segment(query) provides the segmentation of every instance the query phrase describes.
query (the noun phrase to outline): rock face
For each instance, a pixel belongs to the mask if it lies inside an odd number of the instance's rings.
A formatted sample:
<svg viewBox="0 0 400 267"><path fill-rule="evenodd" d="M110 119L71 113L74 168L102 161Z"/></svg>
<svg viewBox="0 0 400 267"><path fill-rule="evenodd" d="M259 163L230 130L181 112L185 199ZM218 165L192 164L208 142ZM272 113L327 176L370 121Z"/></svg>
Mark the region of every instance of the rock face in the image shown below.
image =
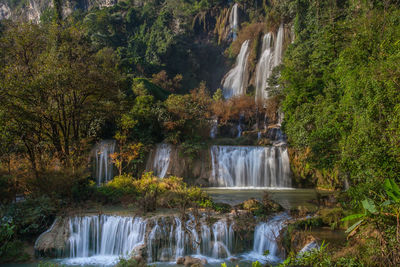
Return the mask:
<svg viewBox="0 0 400 267"><path fill-rule="evenodd" d="M40 18L43 13L49 9L54 7L52 0L28 0L25 4L20 7L11 8L4 0L0 0L0 20L7 19L15 20L30 21L36 23L40 23ZM117 3L117 0L80 0L76 1L68 0L63 2L63 16L66 17L71 14L74 10L79 9L86 11L91 9L94 7L106 7L114 5Z"/></svg>
<svg viewBox="0 0 400 267"><path fill-rule="evenodd" d="M185 156L183 149L173 145L169 145L168 158L168 162L163 162L165 170L159 172L164 174L163 177L166 176L173 175L185 178L185 182L189 184L193 184L201 186L208 186L212 166L211 165L210 154L208 149L203 149L199 151L197 155L191 156ZM154 164L158 164L164 160L167 155L160 153L156 150L161 148L157 147L151 151L148 157L146 168L147 171L153 171L157 174L155 169L159 168Z"/></svg>
<svg viewBox="0 0 400 267"><path fill-rule="evenodd" d="M36 241L34 247L36 255L41 257L45 256L46 257L59 257L63 255L66 248L66 243L69 237L69 232L68 219L64 218L57 218L51 227L45 232L40 235Z"/></svg>
<svg viewBox="0 0 400 267"><path fill-rule="evenodd" d="M0 20L7 19L9 19L11 15L11 10L7 3L0 3Z"/></svg>

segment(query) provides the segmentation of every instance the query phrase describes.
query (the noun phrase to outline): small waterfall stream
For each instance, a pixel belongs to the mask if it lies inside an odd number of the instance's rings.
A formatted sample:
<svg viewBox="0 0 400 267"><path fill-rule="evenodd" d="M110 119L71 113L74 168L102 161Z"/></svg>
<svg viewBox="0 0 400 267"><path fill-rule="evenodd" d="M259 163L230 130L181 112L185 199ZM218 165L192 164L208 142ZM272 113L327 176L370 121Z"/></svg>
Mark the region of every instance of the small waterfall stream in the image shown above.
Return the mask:
<svg viewBox="0 0 400 267"><path fill-rule="evenodd" d="M250 41L246 40L242 45L238 57L237 56L235 67L230 70L226 75L223 80L222 86L224 98L227 99L231 97L245 94L247 83L246 77L247 75L247 64L249 53L249 45Z"/></svg>
<svg viewBox="0 0 400 267"><path fill-rule="evenodd" d="M238 5L236 2L232 7L229 17L230 32L233 40L236 40L237 36L237 32L239 28L239 20L238 9Z"/></svg>
<svg viewBox="0 0 400 267"><path fill-rule="evenodd" d="M170 156L172 148L170 144L160 143L162 144L157 144L155 151L154 158L151 165L154 175L158 176L160 178L164 178L166 175L169 167L170 161Z"/></svg>
<svg viewBox="0 0 400 267"><path fill-rule="evenodd" d="M277 240L279 236L280 231L283 227L283 222L289 218L286 214L281 214L283 215L278 215L273 218L267 222L258 224L255 229L254 240L254 244L253 251L263 256L266 251L269 252L267 257L268 257L272 260L276 261L278 253L278 247Z"/></svg>
<svg viewBox="0 0 400 267"><path fill-rule="evenodd" d="M262 53L258 64L256 68L256 76L255 80L256 86L255 99L263 101L269 97L268 91L265 90L268 86L268 79L271 76L273 69L281 64L283 51L284 33L284 28L283 24L281 24L274 40L272 33L268 33L264 35L262 45Z"/></svg>
<svg viewBox="0 0 400 267"><path fill-rule="evenodd" d="M95 162L95 177L98 185L110 181L113 177L113 164L110 155L115 152L116 142L115 140L103 140L96 145L93 150Z"/></svg>
<svg viewBox="0 0 400 267"><path fill-rule="evenodd" d="M225 187L281 187L291 187L290 169L288 153L286 148L282 146L271 146L267 147L251 146L211 146L212 170L212 182L214 186Z"/></svg>

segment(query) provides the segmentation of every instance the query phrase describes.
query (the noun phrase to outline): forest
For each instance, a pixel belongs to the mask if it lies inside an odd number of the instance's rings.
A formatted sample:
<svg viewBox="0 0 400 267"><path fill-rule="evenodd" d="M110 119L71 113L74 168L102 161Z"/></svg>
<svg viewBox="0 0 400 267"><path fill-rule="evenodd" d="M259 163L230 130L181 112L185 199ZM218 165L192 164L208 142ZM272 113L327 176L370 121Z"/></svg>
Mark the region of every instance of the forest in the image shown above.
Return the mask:
<svg viewBox="0 0 400 267"><path fill-rule="evenodd" d="M0 0L0 264L33 264L28 266L139 266L171 264L197 266L399 266L400 260L400 0L157 0L81 1L69 0ZM106 243L107 238L114 240L112 245Z"/></svg>

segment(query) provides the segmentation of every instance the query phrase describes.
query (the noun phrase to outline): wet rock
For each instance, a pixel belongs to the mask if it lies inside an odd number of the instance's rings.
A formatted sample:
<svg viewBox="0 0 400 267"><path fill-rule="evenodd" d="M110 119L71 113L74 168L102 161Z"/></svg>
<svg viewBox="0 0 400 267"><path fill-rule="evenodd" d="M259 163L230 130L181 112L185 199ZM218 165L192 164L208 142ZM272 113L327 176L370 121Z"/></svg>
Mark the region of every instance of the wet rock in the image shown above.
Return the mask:
<svg viewBox="0 0 400 267"><path fill-rule="evenodd" d="M183 257L178 257L176 263L176 264L183 265L185 261L185 258Z"/></svg>
<svg viewBox="0 0 400 267"><path fill-rule="evenodd" d="M238 262L239 260L239 258L233 257L232 256L229 260L234 263L234 262Z"/></svg>
<svg viewBox="0 0 400 267"><path fill-rule="evenodd" d="M141 245L136 246L132 251L131 253L132 257L136 262L141 263L143 262L144 263L146 262L147 254L147 247L145 244L141 244Z"/></svg>
<svg viewBox="0 0 400 267"><path fill-rule="evenodd" d="M203 265L204 259L203 260L201 259L195 258L190 256L186 256L185 255L183 264L186 266L193 266L191 267L200 266L204 266L204 264L208 264L207 263L205 260L205 262Z"/></svg>
<svg viewBox="0 0 400 267"><path fill-rule="evenodd" d="M39 236L35 243L34 249L37 256L54 257L58 257L62 256L62 255L65 250L65 245L69 235L69 228L67 220L62 218L57 218L54 222L52 226L46 231Z"/></svg>

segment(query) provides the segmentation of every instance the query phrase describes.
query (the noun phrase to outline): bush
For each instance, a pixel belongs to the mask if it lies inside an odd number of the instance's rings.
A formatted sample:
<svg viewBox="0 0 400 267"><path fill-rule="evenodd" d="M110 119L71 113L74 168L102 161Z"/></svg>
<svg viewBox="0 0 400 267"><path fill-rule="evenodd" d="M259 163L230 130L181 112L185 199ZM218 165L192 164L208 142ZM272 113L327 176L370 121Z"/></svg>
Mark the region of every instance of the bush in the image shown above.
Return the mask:
<svg viewBox="0 0 400 267"><path fill-rule="evenodd" d="M88 178L82 178L84 179L79 179L75 180L72 186L71 190L72 196L72 200L75 202L81 202L87 200L91 198L95 192L96 188L96 183L92 180Z"/></svg>
<svg viewBox="0 0 400 267"><path fill-rule="evenodd" d="M29 256L20 249L23 245L21 241L15 240L15 225L13 225L11 220L8 220L5 216L0 223L0 263L4 263L14 261L21 261L28 260Z"/></svg>
<svg viewBox="0 0 400 267"><path fill-rule="evenodd" d="M106 184L101 186L97 188L98 197L102 197L107 202L112 203L116 203L120 202L123 197L127 197L131 199L131 200L135 199L138 193L133 178L129 175L125 174L123 175L117 176Z"/></svg>
<svg viewBox="0 0 400 267"><path fill-rule="evenodd" d="M16 238L20 238L29 240L34 239L48 228L54 220L58 207L57 202L45 196L33 199L28 199L24 201L12 204L4 208L2 211L3 218L8 218L13 224L13 230L16 236Z"/></svg>
<svg viewBox="0 0 400 267"><path fill-rule="evenodd" d="M4 204L9 203L13 200L14 196L14 192L15 193L13 189L12 177L11 176L0 173L0 203Z"/></svg>

